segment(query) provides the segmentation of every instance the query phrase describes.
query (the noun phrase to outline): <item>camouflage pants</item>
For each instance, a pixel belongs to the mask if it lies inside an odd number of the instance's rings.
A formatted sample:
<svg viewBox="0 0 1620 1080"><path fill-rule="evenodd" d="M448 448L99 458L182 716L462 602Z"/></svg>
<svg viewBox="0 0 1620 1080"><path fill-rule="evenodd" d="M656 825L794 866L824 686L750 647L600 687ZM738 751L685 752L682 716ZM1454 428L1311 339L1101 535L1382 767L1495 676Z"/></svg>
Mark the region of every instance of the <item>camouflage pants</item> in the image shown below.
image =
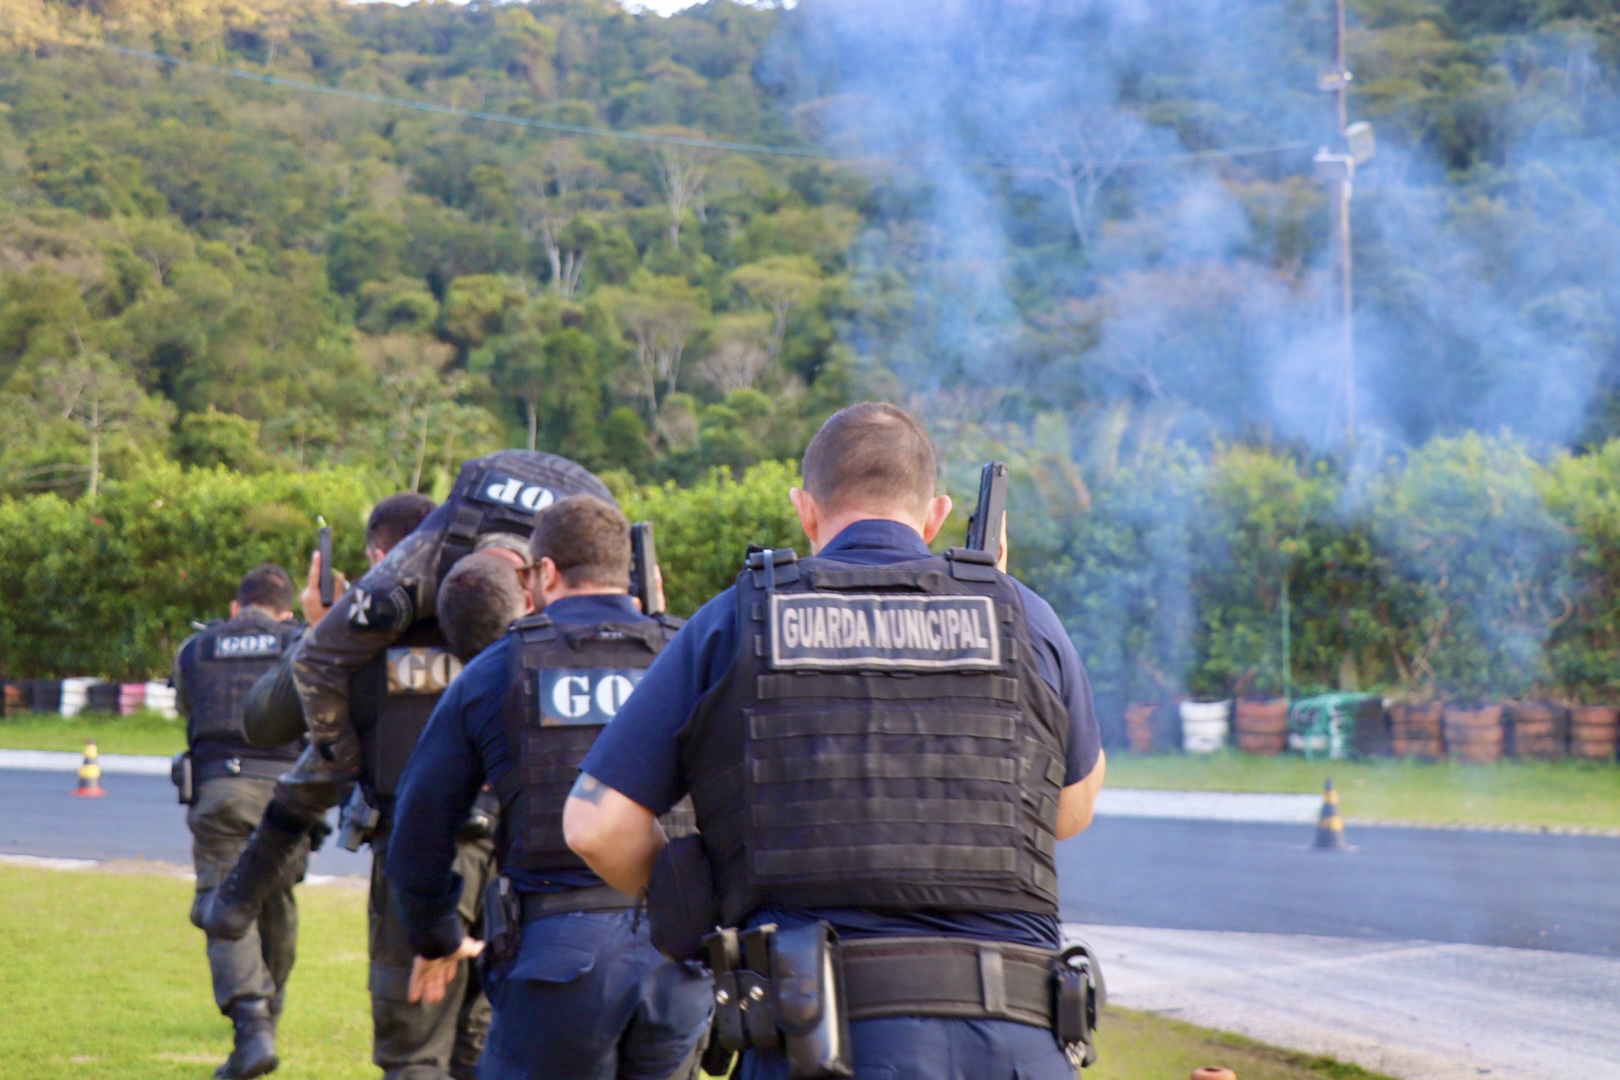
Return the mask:
<svg viewBox="0 0 1620 1080"><path fill-rule="evenodd" d="M381 830L373 841L371 894L368 912L370 969L369 986L373 1004L373 1062L384 1070L384 1080L473 1080L489 1026L491 1010L470 962L462 964L443 1001L435 1005L408 1002L409 978L414 954L383 871L389 834ZM491 840L459 843L454 869L463 881L459 912L473 937L481 937L481 902L483 889L496 873Z"/></svg>

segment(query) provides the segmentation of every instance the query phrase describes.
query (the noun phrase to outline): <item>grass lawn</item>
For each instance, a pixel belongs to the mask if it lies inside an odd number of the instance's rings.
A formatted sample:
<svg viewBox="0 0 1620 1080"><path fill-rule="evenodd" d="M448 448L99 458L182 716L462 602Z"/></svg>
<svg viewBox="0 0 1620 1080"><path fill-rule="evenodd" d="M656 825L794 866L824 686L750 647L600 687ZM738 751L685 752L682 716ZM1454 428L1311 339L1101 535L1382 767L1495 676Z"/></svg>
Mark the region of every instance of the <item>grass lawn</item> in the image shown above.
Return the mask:
<svg viewBox="0 0 1620 1080"><path fill-rule="evenodd" d="M53 871L0 865L0 986L7 1004L5 1022L0 1025L0 1078L140 1076L144 1080L191 1080L208 1075L229 1050L229 1026L212 1006L202 936L187 920L191 885L184 880L151 874ZM300 890L301 939L279 1046L285 1075L311 1080L343 1080L378 1075L369 1064L370 1013L366 990L364 890L343 887L306 887ZM1085 1080L1179 1080L1201 1064L1225 1063L1246 1080L1379 1080L1378 1074L1140 1013L1111 1009L1100 1037L1101 1059Z"/></svg>
<svg viewBox="0 0 1620 1080"><path fill-rule="evenodd" d="M88 713L69 718L58 714L28 713L17 716L0 717L0 748L81 752L87 738L95 739L99 753L134 754L170 756L186 748L184 721L146 710L128 717L105 713Z"/></svg>
<svg viewBox="0 0 1620 1080"><path fill-rule="evenodd" d="M1332 777L1340 793L1341 812L1348 817L1433 823L1500 824L1620 828L1620 768L1612 764L1581 762L1554 763L1506 761L1493 765L1402 760L1348 761L1309 761L1293 756L1262 757L1229 751L1207 756L1112 754L1108 761L1107 786L1179 790L1321 793L1324 778Z"/></svg>

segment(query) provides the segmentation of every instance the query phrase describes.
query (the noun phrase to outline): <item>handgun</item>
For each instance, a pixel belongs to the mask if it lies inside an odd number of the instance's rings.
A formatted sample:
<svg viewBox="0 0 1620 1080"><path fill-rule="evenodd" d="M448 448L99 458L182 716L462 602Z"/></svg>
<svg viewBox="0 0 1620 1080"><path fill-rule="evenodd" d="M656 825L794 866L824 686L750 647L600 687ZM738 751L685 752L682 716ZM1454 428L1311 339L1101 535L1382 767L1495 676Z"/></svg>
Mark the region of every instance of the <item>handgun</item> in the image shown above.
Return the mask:
<svg viewBox="0 0 1620 1080"><path fill-rule="evenodd" d="M318 547L320 566L318 587L320 603L326 608L330 608L334 602L334 574L332 562L333 558L331 530L323 516L317 516L318 532Z"/></svg>
<svg viewBox="0 0 1620 1080"><path fill-rule="evenodd" d="M999 555L1003 522L1005 517L1006 491L1009 468L1004 462L992 461L982 467L977 503L968 525L966 546L995 556Z"/></svg>
<svg viewBox="0 0 1620 1080"><path fill-rule="evenodd" d="M664 607L656 575L657 559L652 523L646 522L637 522L631 528L632 559L630 593L641 601L642 612L646 615L657 615L663 613Z"/></svg>

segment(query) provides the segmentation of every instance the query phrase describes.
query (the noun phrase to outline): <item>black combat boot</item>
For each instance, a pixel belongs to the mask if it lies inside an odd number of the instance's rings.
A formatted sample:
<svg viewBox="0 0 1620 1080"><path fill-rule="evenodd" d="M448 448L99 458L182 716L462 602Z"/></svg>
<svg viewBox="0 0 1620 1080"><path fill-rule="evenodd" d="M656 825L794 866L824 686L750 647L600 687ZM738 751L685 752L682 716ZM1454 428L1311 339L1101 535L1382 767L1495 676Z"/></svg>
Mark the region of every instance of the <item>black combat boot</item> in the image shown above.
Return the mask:
<svg viewBox="0 0 1620 1080"><path fill-rule="evenodd" d="M240 941L254 924L267 897L285 878L310 825L297 815L272 801L229 875L214 891L203 912L202 927L209 935Z"/></svg>
<svg viewBox="0 0 1620 1080"><path fill-rule="evenodd" d="M228 1009L234 1025L234 1049L227 1061L214 1071L216 1080L244 1080L265 1075L275 1070L279 1064L275 1046L275 1025L268 1000L260 998L238 1000Z"/></svg>

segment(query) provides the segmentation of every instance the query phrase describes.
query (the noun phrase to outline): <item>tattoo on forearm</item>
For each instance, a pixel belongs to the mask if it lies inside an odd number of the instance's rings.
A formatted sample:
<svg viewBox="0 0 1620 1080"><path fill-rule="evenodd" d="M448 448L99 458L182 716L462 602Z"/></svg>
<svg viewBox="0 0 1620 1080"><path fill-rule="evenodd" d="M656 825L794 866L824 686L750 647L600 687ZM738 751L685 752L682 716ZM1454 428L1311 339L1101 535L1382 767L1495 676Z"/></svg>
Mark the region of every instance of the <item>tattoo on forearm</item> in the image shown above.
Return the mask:
<svg viewBox="0 0 1620 1080"><path fill-rule="evenodd" d="M570 796L590 803L599 805L604 797L607 790L606 786L590 775L582 773L571 790Z"/></svg>

